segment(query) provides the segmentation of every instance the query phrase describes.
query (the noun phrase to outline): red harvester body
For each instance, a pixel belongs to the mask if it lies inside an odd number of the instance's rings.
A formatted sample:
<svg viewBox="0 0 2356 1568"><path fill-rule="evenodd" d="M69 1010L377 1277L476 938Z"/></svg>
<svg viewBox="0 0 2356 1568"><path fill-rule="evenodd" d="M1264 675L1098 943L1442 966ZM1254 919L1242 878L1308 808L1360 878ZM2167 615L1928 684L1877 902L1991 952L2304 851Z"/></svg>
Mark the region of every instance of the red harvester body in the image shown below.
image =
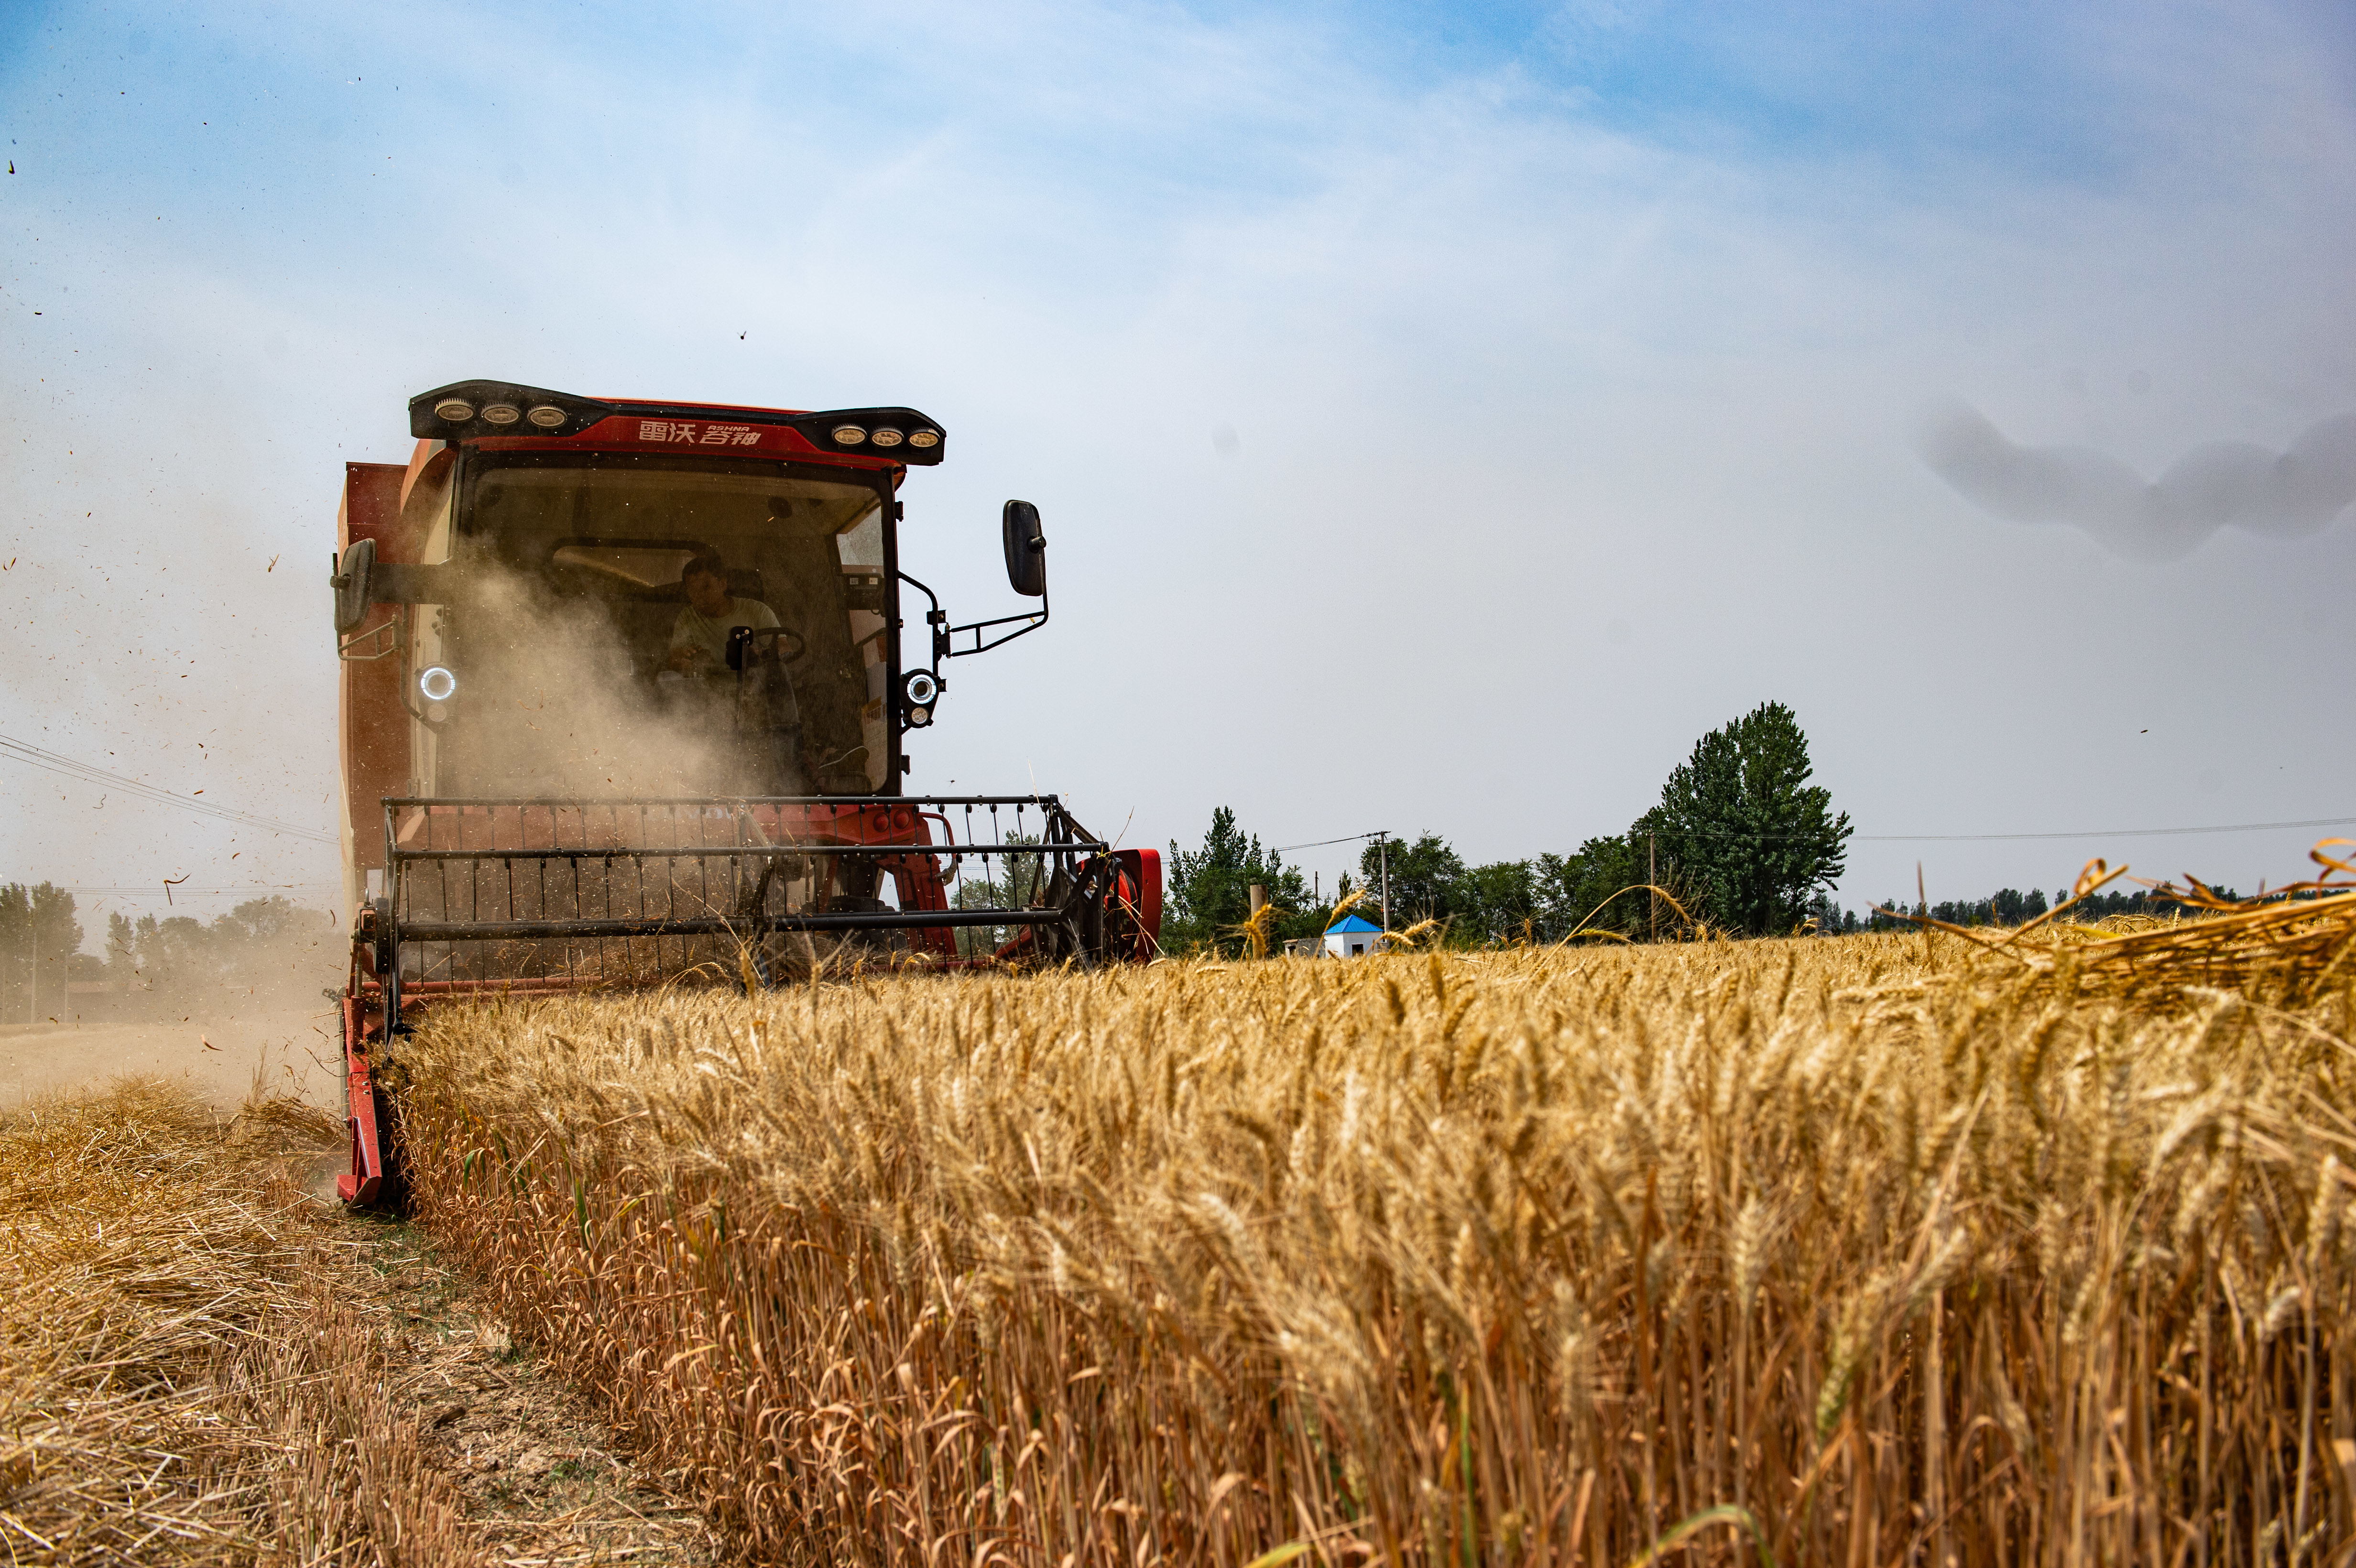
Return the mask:
<svg viewBox="0 0 2356 1568"><path fill-rule="evenodd" d="M985 651L1046 622L1044 542L1035 508L1009 501L1001 520L1010 581L1037 610L956 627L899 561L899 489L908 472L945 454L942 428L907 408L807 411L587 399L507 383L474 380L424 393L409 405L416 449L408 465L348 464L335 560L346 907L352 912L352 958L342 1006L353 1167L338 1187L356 1204L398 1198L397 1155L379 1068L382 1043L428 1008L460 997L664 985L692 977L749 987L846 962L938 968L1015 962L1146 962L1157 950L1162 869L1152 850L1118 850L1081 828L1055 796L913 795L903 740L933 721L948 658ZM904 583L926 596L926 646L908 648L899 606Z"/></svg>

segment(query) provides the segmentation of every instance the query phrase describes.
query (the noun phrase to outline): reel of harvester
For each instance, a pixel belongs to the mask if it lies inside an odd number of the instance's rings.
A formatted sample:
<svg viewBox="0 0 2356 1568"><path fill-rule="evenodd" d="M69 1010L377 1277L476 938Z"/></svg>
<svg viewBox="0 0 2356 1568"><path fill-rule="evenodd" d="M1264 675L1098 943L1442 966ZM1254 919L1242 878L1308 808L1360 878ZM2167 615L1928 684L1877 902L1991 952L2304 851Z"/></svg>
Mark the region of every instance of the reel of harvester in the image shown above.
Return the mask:
<svg viewBox="0 0 2356 1568"><path fill-rule="evenodd" d="M344 1009L351 1066L355 1173L340 1179L348 1200L382 1199L385 1106L369 1076L370 1046L401 1030L417 1006L469 997L567 993L690 981L763 985L801 980L813 971L909 970L1151 961L1159 923L1160 862L1152 850L1119 850L1081 829L1055 796L903 796L528 800L401 797L384 800L384 891L362 911Z"/></svg>

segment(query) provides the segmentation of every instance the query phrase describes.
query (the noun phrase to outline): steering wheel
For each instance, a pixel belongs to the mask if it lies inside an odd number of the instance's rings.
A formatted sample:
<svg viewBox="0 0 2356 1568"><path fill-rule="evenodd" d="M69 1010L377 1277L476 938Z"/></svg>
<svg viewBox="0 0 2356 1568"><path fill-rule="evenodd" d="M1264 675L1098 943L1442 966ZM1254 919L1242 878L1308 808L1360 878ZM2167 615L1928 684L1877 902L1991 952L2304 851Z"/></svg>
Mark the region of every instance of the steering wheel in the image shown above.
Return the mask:
<svg viewBox="0 0 2356 1568"><path fill-rule="evenodd" d="M741 670L745 654L757 639L767 638L775 651L779 666L789 666L800 660L808 651L807 640L798 634L787 627L757 628L742 626L731 629L725 662L731 670ZM791 645L789 652L786 645L789 640Z"/></svg>

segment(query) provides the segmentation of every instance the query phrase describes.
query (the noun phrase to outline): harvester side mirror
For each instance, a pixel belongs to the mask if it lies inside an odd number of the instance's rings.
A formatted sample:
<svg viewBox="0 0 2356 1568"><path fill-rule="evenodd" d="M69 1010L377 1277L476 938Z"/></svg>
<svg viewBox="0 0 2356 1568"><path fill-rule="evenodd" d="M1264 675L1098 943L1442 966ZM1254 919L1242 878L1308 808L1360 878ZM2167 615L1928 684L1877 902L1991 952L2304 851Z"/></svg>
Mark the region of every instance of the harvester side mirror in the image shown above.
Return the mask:
<svg viewBox="0 0 2356 1568"><path fill-rule="evenodd" d="M333 614L335 629L339 635L350 633L366 617L371 603L371 579L374 572L377 546L374 539L366 537L348 545L330 580L334 594Z"/></svg>
<svg viewBox="0 0 2356 1568"><path fill-rule="evenodd" d="M1010 585L1017 594L1041 598L1046 594L1045 542L1037 507L1023 500L1008 500L1002 511L1003 546Z"/></svg>

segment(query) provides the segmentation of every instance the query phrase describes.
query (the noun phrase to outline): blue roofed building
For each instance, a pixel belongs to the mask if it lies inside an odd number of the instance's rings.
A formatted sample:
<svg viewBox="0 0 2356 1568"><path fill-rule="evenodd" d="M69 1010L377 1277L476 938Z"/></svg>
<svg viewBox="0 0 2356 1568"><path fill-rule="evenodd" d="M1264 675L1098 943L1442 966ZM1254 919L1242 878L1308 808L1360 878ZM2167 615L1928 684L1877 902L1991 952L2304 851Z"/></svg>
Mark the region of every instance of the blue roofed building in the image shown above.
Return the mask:
<svg viewBox="0 0 2356 1568"><path fill-rule="evenodd" d="M1332 925L1324 934L1325 948L1329 955L1344 957L1358 956L1379 951L1384 933L1381 928L1355 914L1350 914Z"/></svg>

